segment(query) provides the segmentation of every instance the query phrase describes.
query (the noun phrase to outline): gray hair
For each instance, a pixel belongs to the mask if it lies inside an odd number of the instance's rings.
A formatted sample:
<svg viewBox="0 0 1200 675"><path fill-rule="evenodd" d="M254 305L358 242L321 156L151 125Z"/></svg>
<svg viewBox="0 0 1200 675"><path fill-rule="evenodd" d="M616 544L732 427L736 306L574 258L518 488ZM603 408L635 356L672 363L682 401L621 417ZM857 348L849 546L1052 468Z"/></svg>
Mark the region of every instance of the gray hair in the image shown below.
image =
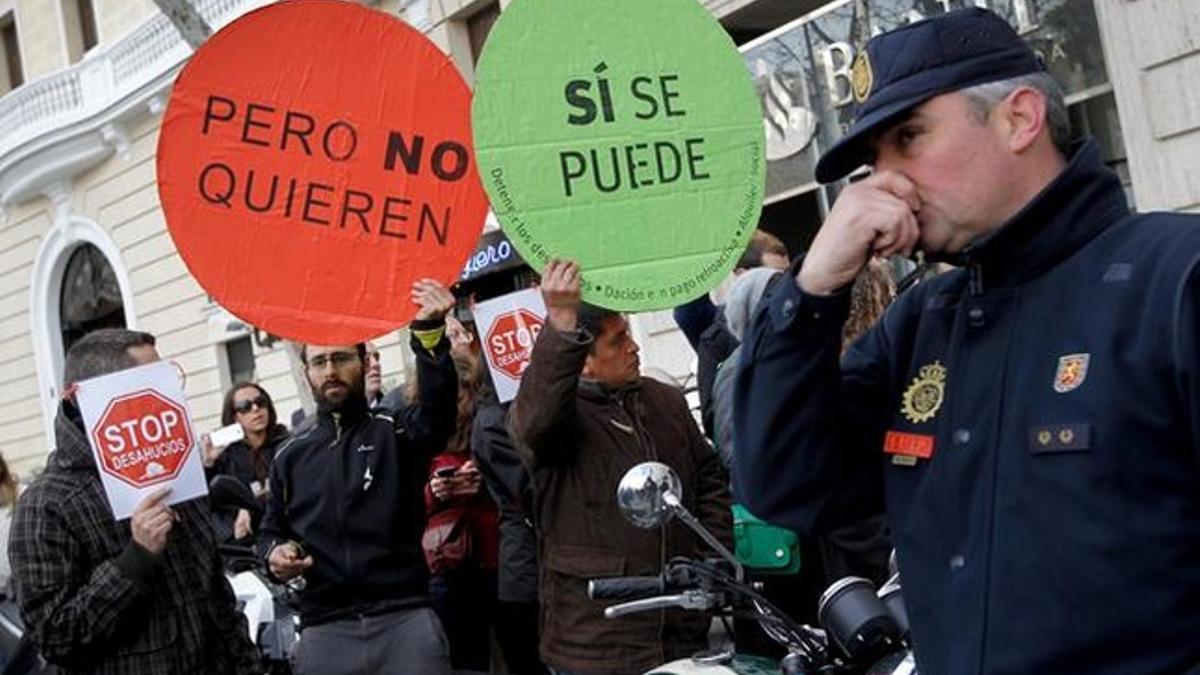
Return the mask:
<svg viewBox="0 0 1200 675"><path fill-rule="evenodd" d="M983 121L998 104L1019 88L1028 87L1042 94L1046 102L1046 118L1053 144L1064 157L1068 156L1071 137L1071 129L1062 87L1051 75L1045 72L1035 72L1003 80L985 83L962 89L961 93L966 96L978 118Z"/></svg>
<svg viewBox="0 0 1200 675"><path fill-rule="evenodd" d="M155 346L155 337L148 333L123 329L108 328L97 330L87 334L72 345L66 357L64 379L67 385L133 367L138 364L128 350L140 346Z"/></svg>
<svg viewBox="0 0 1200 675"><path fill-rule="evenodd" d="M738 276L731 287L724 306L724 312L728 329L740 342L750 326L755 310L773 278L782 273L778 270L764 267L759 267L747 271Z"/></svg>

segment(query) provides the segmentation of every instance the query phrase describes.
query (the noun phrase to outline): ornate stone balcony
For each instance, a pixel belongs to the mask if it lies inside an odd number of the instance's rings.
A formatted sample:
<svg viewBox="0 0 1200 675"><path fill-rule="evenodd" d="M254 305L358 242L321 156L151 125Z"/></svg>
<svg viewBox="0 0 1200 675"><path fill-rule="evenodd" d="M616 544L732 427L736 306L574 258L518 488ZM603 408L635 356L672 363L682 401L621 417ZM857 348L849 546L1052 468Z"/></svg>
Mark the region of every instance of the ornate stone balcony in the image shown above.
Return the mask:
<svg viewBox="0 0 1200 675"><path fill-rule="evenodd" d="M99 46L74 65L29 82L0 98L0 210L47 192L112 155L127 150L127 128L144 116L162 112L173 79L192 51L166 16L158 11L137 28L119 40ZM196 0L195 6L214 31L252 9L268 4L271 0Z"/></svg>

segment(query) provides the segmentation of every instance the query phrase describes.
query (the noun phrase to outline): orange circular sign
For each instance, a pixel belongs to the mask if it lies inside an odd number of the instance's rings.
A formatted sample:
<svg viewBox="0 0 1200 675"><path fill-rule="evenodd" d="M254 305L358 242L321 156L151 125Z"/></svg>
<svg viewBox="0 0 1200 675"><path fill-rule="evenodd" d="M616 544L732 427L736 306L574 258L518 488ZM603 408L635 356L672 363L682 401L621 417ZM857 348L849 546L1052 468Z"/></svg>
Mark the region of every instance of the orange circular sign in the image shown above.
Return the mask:
<svg viewBox="0 0 1200 675"><path fill-rule="evenodd" d="M291 0L250 12L217 33L196 52L178 77L162 124L157 155L158 188L169 231L190 272L217 302L247 323L282 337L313 344L347 344L377 336L407 323L417 311L410 298L411 283L427 276L451 285L481 234L488 206L477 172L470 127L470 91L451 61L419 31L386 14L337 0Z"/></svg>

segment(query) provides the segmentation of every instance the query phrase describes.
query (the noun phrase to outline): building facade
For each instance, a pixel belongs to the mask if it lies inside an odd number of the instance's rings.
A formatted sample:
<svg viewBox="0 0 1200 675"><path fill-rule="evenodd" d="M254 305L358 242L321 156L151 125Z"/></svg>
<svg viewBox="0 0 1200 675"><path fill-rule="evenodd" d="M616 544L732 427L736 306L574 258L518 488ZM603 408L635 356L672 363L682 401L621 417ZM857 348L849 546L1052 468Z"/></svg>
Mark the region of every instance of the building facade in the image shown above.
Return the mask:
<svg viewBox="0 0 1200 675"><path fill-rule="evenodd" d="M309 402L293 353L274 337L245 325L213 303L187 272L166 231L154 178L158 129L172 81L193 50L152 0L0 0L0 335L0 453L22 474L39 469L52 442L51 423L61 391L64 348L86 331L103 326L128 326L157 334L163 357L178 362L187 376L185 387L199 430L217 428L221 398L233 381L255 379L273 394L282 420ZM724 25L741 50L761 96L769 159L767 201L762 224L798 251L807 245L839 186L820 187L811 180L814 157L841 133L849 116L847 70L855 51L870 34L968 3L990 7L1009 19L1039 50L1067 88L1075 127L1100 139L1110 165L1123 176L1137 208L1200 211L1200 2L1185 0L699 0ZM486 35L507 0L381 0L367 3L421 29L450 55L469 83ZM635 316L632 324L648 367L686 383L694 358L666 312ZM489 234L464 272L464 284L497 288L479 276L487 268L513 271L498 234ZM213 31L271 0L189 0ZM407 358L402 333L381 337L386 384L402 382Z"/></svg>

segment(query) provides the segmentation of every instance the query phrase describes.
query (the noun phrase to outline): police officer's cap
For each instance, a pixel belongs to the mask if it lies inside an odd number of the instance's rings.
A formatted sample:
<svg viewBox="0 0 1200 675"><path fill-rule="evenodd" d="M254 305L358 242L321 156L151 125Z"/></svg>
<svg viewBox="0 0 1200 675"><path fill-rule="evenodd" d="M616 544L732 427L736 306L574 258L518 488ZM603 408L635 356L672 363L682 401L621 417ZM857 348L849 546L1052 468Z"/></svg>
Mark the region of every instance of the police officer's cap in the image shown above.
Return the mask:
<svg viewBox="0 0 1200 675"><path fill-rule="evenodd" d="M953 11L908 25L872 38L852 63L851 82L856 105L853 123L848 133L819 158L816 168L816 178L824 184L841 178L866 162L868 149L865 142L875 132L882 131L905 112L938 95L984 83L1002 80L1045 69L1043 63L1008 23L990 11L978 7Z"/></svg>

